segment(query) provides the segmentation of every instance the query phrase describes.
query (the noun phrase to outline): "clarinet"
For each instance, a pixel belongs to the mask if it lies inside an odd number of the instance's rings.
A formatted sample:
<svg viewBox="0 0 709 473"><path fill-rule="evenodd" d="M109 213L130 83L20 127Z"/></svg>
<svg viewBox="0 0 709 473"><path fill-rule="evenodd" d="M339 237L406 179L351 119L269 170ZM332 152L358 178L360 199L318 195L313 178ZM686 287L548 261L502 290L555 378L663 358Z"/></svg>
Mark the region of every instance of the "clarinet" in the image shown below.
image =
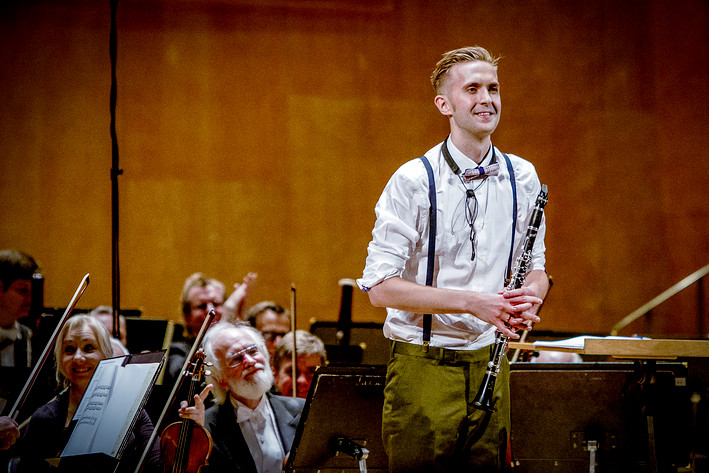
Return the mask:
<svg viewBox="0 0 709 473"><path fill-rule="evenodd" d="M516 260L514 269L506 286L506 290L519 289L524 283L532 257L532 250L541 222L544 208L547 203L547 186L543 184L536 200L534 209L527 229L522 252ZM500 369L502 358L506 353L509 337L497 330L494 345L483 381L473 403L476 408L487 411L491 411L493 407L493 393L497 376Z"/></svg>

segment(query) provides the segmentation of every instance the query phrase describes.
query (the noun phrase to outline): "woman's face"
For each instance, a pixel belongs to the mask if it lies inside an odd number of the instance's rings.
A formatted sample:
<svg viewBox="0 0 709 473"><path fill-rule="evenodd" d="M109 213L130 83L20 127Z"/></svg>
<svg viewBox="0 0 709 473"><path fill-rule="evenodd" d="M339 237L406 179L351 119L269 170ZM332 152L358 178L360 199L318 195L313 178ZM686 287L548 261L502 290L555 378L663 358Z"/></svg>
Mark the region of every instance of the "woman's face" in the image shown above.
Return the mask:
<svg viewBox="0 0 709 473"><path fill-rule="evenodd" d="M100 350L97 340L92 330L87 326L72 328L67 334L63 341L62 346L60 368L62 373L71 383L72 387L76 387L82 390L85 390L100 360L107 358Z"/></svg>

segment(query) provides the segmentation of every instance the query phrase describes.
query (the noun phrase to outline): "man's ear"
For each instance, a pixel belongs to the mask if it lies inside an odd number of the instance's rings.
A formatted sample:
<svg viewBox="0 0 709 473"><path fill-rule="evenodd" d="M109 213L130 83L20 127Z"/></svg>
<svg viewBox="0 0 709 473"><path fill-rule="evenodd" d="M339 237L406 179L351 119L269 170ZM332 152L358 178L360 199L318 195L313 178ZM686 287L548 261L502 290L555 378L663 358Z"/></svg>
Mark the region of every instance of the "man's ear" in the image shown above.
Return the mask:
<svg viewBox="0 0 709 473"><path fill-rule="evenodd" d="M439 109L440 113L446 116L450 116L453 114L446 96L442 95L438 95L434 98L434 102L437 108Z"/></svg>

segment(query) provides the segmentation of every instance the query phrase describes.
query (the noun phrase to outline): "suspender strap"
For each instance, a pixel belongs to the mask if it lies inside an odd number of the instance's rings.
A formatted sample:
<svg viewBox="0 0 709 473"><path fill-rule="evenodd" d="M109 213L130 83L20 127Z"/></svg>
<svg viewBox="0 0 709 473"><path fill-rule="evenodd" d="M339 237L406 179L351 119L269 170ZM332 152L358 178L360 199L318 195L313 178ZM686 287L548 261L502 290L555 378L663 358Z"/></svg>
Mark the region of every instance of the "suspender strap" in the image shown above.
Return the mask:
<svg viewBox="0 0 709 473"><path fill-rule="evenodd" d="M429 199L430 203L429 212L429 233L428 250L427 267L426 286L432 286L433 282L433 276L435 264L435 246L437 230L437 222L436 218L437 214L436 187L432 168L427 158L422 155L421 159L427 171L429 184ZM431 334L432 318L432 314L423 314L423 345L426 349L430 342Z"/></svg>
<svg viewBox="0 0 709 473"><path fill-rule="evenodd" d="M436 187L432 168L426 156L422 156L421 159L426 169L429 183L429 199L430 203L429 214L429 234L427 267L426 286L433 286L433 276L435 265L435 246L437 230L437 222L436 218L437 214ZM513 198L511 243L506 275L506 281L510 281L512 270L512 260L514 252L514 245L517 217L517 198L515 172L511 161L507 155L503 153L507 166L510 177ZM423 335L422 339L423 345L427 350L431 338L432 314L423 314Z"/></svg>
<svg viewBox="0 0 709 473"><path fill-rule="evenodd" d="M506 276L506 283L511 279L512 267L512 261L514 250L514 244L516 227L517 217L517 197L515 173L511 161L507 155L503 153L507 166L511 182L513 202L512 217L511 247L508 262Z"/></svg>

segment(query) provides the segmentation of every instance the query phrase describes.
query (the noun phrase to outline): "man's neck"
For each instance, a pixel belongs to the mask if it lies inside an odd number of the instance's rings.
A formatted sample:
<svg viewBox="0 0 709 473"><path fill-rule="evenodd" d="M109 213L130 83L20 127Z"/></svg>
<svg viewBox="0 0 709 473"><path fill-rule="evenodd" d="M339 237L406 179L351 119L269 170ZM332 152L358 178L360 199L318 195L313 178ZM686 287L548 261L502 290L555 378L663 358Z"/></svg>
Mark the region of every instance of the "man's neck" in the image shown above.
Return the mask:
<svg viewBox="0 0 709 473"><path fill-rule="evenodd" d="M487 135L481 139L478 139L462 133L457 133L454 129L451 134L451 140L457 149L463 153L466 156L478 164L480 164L490 149L491 145L491 140L489 135Z"/></svg>
<svg viewBox="0 0 709 473"><path fill-rule="evenodd" d="M5 329L11 329L15 326L16 320L13 316L8 318L0 314L0 327L4 328Z"/></svg>
<svg viewBox="0 0 709 473"><path fill-rule="evenodd" d="M257 399L249 399L238 396L231 392L231 396L236 400L247 407L252 410L256 409L260 403L263 396Z"/></svg>

